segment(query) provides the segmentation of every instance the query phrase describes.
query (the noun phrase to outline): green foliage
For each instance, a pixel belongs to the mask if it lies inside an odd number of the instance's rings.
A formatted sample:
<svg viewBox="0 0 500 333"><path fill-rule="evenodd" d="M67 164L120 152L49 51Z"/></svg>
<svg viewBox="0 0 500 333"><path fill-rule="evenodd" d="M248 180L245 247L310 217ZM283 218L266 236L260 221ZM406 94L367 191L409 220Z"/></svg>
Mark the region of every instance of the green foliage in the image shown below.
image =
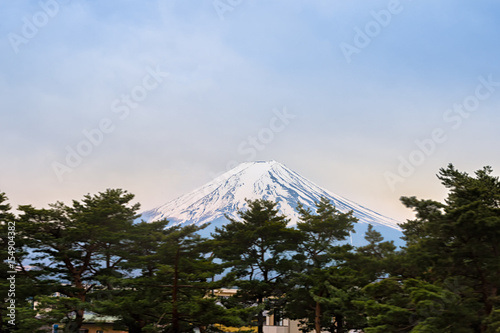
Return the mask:
<svg viewBox="0 0 500 333"><path fill-rule="evenodd" d="M431 200L420 200L414 197L402 197L402 202L417 213L415 219L401 225L407 245L395 260L396 265L392 266L390 271L391 277L366 287L365 291L372 299L363 304L368 315L369 327L365 332L454 332L495 332L498 328L498 316L500 277L500 183L497 177L491 176L492 170L488 166L475 172L475 177L456 170L452 164L440 171L438 177L449 192L444 203Z"/></svg>
<svg viewBox="0 0 500 333"><path fill-rule="evenodd" d="M164 220L150 223L142 222L134 225L130 255L126 267L136 270L135 274L115 280L115 289L102 291L106 298L95 300L95 307L99 312L120 316L120 322L129 327L130 332L189 332L195 327L211 327L216 324L242 325L238 311L229 310L217 304L217 298L207 296L217 285L210 281L214 275L221 273L221 268L208 254L209 249L206 244L206 240L200 237L197 233L202 227L192 225L167 227L168 222Z"/></svg>
<svg viewBox="0 0 500 333"><path fill-rule="evenodd" d="M298 210L301 216L301 221L296 225L301 237L295 259L300 270L296 271L286 294L287 306L287 314L290 318L300 320L302 324L301 329L305 332L314 331L346 332L352 329L363 329L366 325L366 320L362 304L367 298L362 289L366 285L378 279L387 274L389 258L394 255L395 247L392 242L384 242L382 235L370 226L365 236L368 245L356 249L346 243L346 239L353 230L357 219L353 217L352 212L344 213L339 212L327 199L323 198L316 204L316 213L299 205Z"/></svg>
<svg viewBox="0 0 500 333"><path fill-rule="evenodd" d="M17 221L18 238L23 240L24 249L31 251L32 255L25 257L32 262L32 269L23 269L23 275L32 280L39 286L45 286L47 294L58 293L57 301L50 302L48 298L43 299L49 310L47 317L59 319L65 324L65 332L77 331L82 324L85 311L90 308L89 297L96 287L108 284L107 279L120 274L118 265L126 259L127 235L131 229L139 204L129 205L133 195L121 190L108 190L93 196L86 195L81 202L73 201L72 206L68 206L60 202L51 205L49 209L37 209L31 206L19 206L22 214Z"/></svg>
<svg viewBox="0 0 500 333"><path fill-rule="evenodd" d="M35 318L36 311L33 308L34 301L46 293L46 285L40 284L36 284L33 280L19 272L21 264L27 253L22 250L24 242L23 238L19 236L19 227L14 215L10 212L11 207L7 202L8 199L5 193L0 193L0 242L2 250L0 253L0 292L4 301L0 304L0 332L40 332L39 328L48 323L44 318ZM10 306L10 299L15 300L15 317L8 317L13 313L6 307ZM11 288L11 283L7 278L16 277L12 280L15 290ZM12 246L14 251L9 248L9 242ZM5 301L10 294L8 303ZM8 273L13 271L17 271L17 273ZM11 324L15 322L15 326Z"/></svg>
<svg viewBox="0 0 500 333"><path fill-rule="evenodd" d="M324 329L335 329L332 325L332 318L341 318L342 323L338 323L341 327L345 320L344 316L348 310L346 304L349 303L350 293L353 289L351 282L351 271L344 266L348 254L352 249L350 245L341 244L354 230L353 226L357 219L352 216L352 212L346 213L340 213L325 197L316 203L316 209L315 213L299 204L297 209L300 215L300 220L297 224L297 230L300 237L297 246L297 253L294 258L296 270L290 282L286 295L286 314L288 318L300 320L302 325L302 330L306 332L315 329L317 333Z"/></svg>
<svg viewBox="0 0 500 333"><path fill-rule="evenodd" d="M279 215L275 203L263 200L248 201L248 210L239 212L240 221L229 218L230 222L221 228L216 228L212 235L213 239L212 245L215 256L220 259L229 270L228 276L239 289L237 297L243 302L250 304L256 303L260 305L267 299L268 308L275 301L279 302L283 292L284 283L291 268L290 252L296 248L297 233L287 227L289 221L285 216ZM262 333L263 325L263 314L261 310L258 315L258 330Z"/></svg>
<svg viewBox="0 0 500 333"><path fill-rule="evenodd" d="M82 323L84 314L89 311L118 318L115 325L132 333L187 332L197 327L204 332L220 332L222 325L244 329L257 318L258 330L262 333L265 309L301 321L303 331L347 332L353 328L368 333L389 332L500 333L500 182L489 167L478 170L473 177L450 166L440 170L438 177L449 192L445 202L404 197L400 200L415 212L415 218L402 224L406 246L397 253L393 242L385 242L380 234L370 225L365 235L367 245L355 248L345 242L357 220L349 213L341 213L324 198L319 201L314 212L299 205L300 220L295 228L288 227L289 220L277 212L276 203L264 200L248 201L248 209L224 226L216 229L210 241L199 236L200 226L170 226L166 220L149 223L134 223L139 205L130 203L134 196L122 190L108 190L68 205L58 202L44 209L20 205L20 217L13 216L4 193L0 193L0 241L6 249L9 241L9 225L16 225L16 249L14 257L8 250L0 252L0 292L8 294L8 271L16 265L16 327L9 326L6 304L0 305L0 332L41 332L42 327L56 322L64 324L65 332L76 332ZM222 287L237 287L238 291L234 297L217 297L214 290Z"/></svg>
<svg viewBox="0 0 500 333"><path fill-rule="evenodd" d="M384 329L389 332L474 332L469 323L475 320L473 303L466 304L459 294L465 291L459 282L454 280L447 280L445 284L431 283L418 279L406 279L401 281L396 278L388 278L365 287L365 292L372 298L363 304L367 313L369 326L365 332L378 332Z"/></svg>

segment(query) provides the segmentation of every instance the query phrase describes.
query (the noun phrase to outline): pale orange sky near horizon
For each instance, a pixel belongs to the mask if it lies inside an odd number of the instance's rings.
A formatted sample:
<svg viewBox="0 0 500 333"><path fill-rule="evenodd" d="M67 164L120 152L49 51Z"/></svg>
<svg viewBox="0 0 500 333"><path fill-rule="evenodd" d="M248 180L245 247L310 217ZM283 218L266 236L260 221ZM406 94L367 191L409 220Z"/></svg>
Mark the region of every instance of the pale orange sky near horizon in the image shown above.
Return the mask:
<svg viewBox="0 0 500 333"><path fill-rule="evenodd" d="M435 175L449 163L470 174L488 164L500 175L498 147L500 140L500 50L497 33L500 29L500 4L491 0L472 3L465 1L329 1L319 0L233 1L220 8L215 1L128 1L117 6L109 2L86 2L75 0L46 0L3 3L0 47L0 190L6 193L12 205L31 204L40 207L59 200L67 202L110 188L123 188L134 194L144 209L155 207L197 188L238 163L255 160L276 160L322 187L390 217L403 221L413 214L398 201L402 195L442 200L446 192Z"/></svg>

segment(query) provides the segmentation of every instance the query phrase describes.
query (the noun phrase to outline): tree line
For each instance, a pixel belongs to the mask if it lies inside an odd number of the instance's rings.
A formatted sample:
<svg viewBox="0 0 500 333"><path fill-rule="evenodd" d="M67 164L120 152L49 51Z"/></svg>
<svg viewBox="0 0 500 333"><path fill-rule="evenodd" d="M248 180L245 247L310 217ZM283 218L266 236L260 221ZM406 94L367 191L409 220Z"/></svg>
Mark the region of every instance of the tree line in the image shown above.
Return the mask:
<svg viewBox="0 0 500 333"><path fill-rule="evenodd" d="M299 205L300 221L294 226L289 226L289 219L278 212L277 203L264 200L248 201L248 209L204 238L199 232L207 226L187 225L170 225L168 221L137 222L140 205L133 202L134 195L120 189L110 189L68 204L58 202L42 209L27 205L18 206L18 215L12 213L6 194L0 193L0 213L1 229L0 291L5 300L9 292L12 267L16 265L15 284L15 326L7 300L0 305L0 332L45 332L55 323L62 324L64 332L78 332L87 313L117 317L116 328L135 333L172 332L192 332L195 327L203 333L222 331L224 326L248 330L250 326L262 333L266 313L273 313L275 317L299 320L302 331L341 333L356 330L368 333L407 332L500 333L500 184L489 166L479 170L472 176L450 165L439 171L438 178L449 191L444 202L412 197L401 197L402 204L415 211L415 218L400 225L406 245L399 250L370 225L365 235L366 245L354 247L346 241L358 220L351 213L341 213L327 199L320 199L314 211ZM231 297L218 297L214 291L220 288L236 288L238 293ZM15 254L9 249L9 242L15 242Z"/></svg>

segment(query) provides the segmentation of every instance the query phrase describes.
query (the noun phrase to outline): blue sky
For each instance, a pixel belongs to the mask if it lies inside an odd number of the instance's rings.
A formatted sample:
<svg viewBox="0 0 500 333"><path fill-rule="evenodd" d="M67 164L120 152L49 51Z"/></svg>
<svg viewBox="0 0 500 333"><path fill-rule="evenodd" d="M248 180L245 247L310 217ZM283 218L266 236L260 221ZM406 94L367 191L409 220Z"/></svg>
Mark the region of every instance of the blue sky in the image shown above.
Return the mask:
<svg viewBox="0 0 500 333"><path fill-rule="evenodd" d="M379 1L291 0L109 1L43 0L2 2L0 34L0 153L0 190L6 192L14 206L30 203L41 207L58 200L67 201L109 188L122 187L135 194L145 209L159 205L204 184L237 162L273 159L283 163L319 185L400 221L412 216L399 202L399 197L411 195L441 200L446 193L434 175L450 162L468 173L490 164L498 175L500 168L499 144L500 140L500 43L500 4L496 1Z"/></svg>

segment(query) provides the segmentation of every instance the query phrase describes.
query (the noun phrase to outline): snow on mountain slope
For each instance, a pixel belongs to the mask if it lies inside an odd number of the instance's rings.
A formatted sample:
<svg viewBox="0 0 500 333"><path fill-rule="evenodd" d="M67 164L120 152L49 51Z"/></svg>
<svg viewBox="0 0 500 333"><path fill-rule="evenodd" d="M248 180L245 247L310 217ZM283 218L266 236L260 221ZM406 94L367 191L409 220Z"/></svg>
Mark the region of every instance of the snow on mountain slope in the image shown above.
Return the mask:
<svg viewBox="0 0 500 333"><path fill-rule="evenodd" d="M247 204L245 199L264 199L277 202L280 212L291 219L291 224L295 224L298 220L298 214L295 209L298 202L314 210L314 203L322 197L328 198L341 212L353 211L359 222L399 229L397 225L398 221L377 213L354 202L326 190L320 187L281 164L275 161L260 161L243 163L203 186L193 191L163 205L143 213L142 218L146 221L153 221L165 218L169 219L172 223L191 223L200 224L213 221L226 215L236 218L239 210L246 209Z"/></svg>

